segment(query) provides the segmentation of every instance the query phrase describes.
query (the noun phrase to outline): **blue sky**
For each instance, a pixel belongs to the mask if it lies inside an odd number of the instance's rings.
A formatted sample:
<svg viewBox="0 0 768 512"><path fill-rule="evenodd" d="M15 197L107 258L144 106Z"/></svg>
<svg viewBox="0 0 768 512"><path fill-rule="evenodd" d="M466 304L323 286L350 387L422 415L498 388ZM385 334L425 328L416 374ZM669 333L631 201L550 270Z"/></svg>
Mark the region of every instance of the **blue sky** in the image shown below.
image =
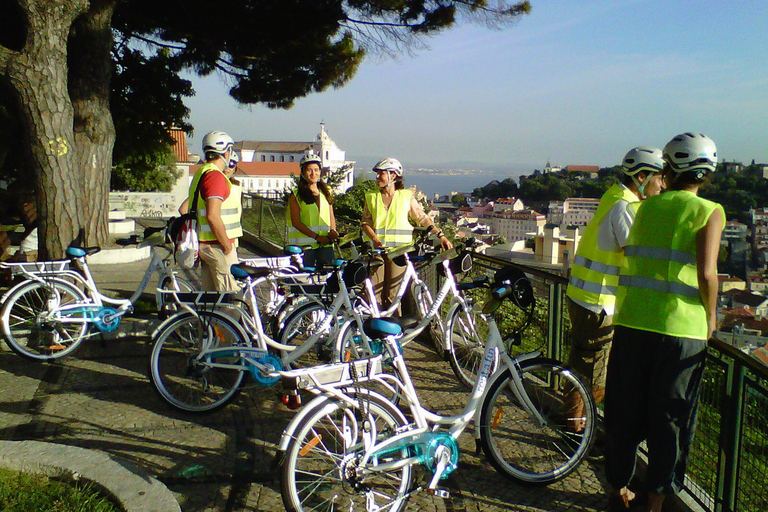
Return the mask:
<svg viewBox="0 0 768 512"><path fill-rule="evenodd" d="M657 0L531 0L532 12L515 25L498 31L467 23L426 41L429 48L396 59L368 58L347 86L298 100L291 110L270 110L261 106L241 107L226 95L226 85L217 77L193 80L197 95L188 101L195 130L190 149L197 151L203 134L217 128L228 132L237 140L313 140L323 120L329 133L350 158L366 163L378 157L395 156L407 167L428 166L464 161L525 171L542 167L548 159L554 164L616 165L628 149L641 144L662 147L674 134L690 130L706 133L717 143L720 159L768 162L768 11L763 1Z"/></svg>

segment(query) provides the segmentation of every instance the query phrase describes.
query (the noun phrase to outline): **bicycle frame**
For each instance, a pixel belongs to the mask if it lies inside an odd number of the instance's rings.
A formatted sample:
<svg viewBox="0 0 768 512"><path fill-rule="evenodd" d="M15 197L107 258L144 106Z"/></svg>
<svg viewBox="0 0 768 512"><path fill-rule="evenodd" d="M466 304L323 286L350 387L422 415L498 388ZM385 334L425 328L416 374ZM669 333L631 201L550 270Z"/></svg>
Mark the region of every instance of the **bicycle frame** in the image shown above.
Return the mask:
<svg viewBox="0 0 768 512"><path fill-rule="evenodd" d="M543 425L545 421L527 395L521 378L520 363L538 357L540 352L531 352L512 358L507 353L495 321L491 315L488 319L489 336L476 383L463 410L458 415L442 416L428 410L422 406L412 381L400 347L393 337L387 337L386 348L396 370L395 375L380 372L380 360L368 365L368 372L359 372L357 381L349 379L349 369L338 369L339 365L330 365L280 373L284 379L295 379L297 388L314 390L321 395L307 404L291 421L282 434L278 449L285 452L295 437L295 431L305 417L315 410L314 405L330 398L338 399L353 406L357 405L358 399L347 395L344 390L364 382L375 382L401 395L411 413L415 427L371 446L366 446L359 465L370 471L386 471L420 463L417 456L409 457L393 463L366 465L370 460L388 449L415 443L419 436L440 430L457 439L471 422L479 424L482 403L488 390L487 384L501 372L509 369L512 377L510 384L511 390L530 415ZM493 359L496 350L502 355L498 369L491 375ZM429 484L430 489L435 489L440 476L437 471ZM337 373L341 378L327 382L329 370ZM366 362L362 360L343 364L360 366ZM475 438L480 439L480 429L475 428Z"/></svg>

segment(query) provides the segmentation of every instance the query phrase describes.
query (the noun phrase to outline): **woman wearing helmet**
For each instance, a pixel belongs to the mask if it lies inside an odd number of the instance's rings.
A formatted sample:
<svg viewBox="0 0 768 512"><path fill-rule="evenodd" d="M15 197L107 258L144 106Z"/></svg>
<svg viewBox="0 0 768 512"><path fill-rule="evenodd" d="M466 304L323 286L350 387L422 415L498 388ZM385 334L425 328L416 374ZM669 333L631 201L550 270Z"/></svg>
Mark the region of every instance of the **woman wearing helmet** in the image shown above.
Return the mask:
<svg viewBox="0 0 768 512"><path fill-rule="evenodd" d="M304 250L303 261L305 266L320 267L331 263L334 257L334 251L329 245L339 236L335 229L336 225L331 200L330 190L321 178L322 168L322 159L311 150L300 160L300 175L297 188L293 190L289 197L288 204L289 225L288 240L290 244L309 248Z"/></svg>
<svg viewBox="0 0 768 512"><path fill-rule="evenodd" d="M410 190L405 190L402 165L396 158L384 158L374 165L373 170L376 174L377 191L366 193L361 224L365 240L369 241L374 248L398 246L411 243L413 230L409 219L417 225L429 228L439 239L443 249L453 248L451 243L425 212ZM377 269L372 278L377 297L383 308L388 308L395 298L405 267L398 266L388 258L384 257L384 264Z"/></svg>
<svg viewBox="0 0 768 512"><path fill-rule="evenodd" d="M605 404L605 418L607 442L606 475L613 489L609 498L609 510L628 510L635 495L627 488L634 472L637 446L646 439L648 447L648 470L646 476L648 496L647 511L660 512L664 497L682 490L689 447L693 435L707 342L716 328L717 259L725 217L722 205L697 197L699 189L716 167L717 157L715 143L702 133L686 132L673 138L663 149L664 167L662 173L668 191L644 201L638 211L628 239L617 291L614 341L609 360Z"/></svg>
<svg viewBox="0 0 768 512"><path fill-rule="evenodd" d="M199 252L202 290L221 291L237 290L237 285L229 270L231 265L238 262L236 250L236 239L242 236L240 195L239 188L228 180L236 165L230 168L231 163L235 160L234 141L225 132L214 131L205 135L203 141L204 163L196 172L190 184L188 204L195 205L197 213L197 228L200 245Z"/></svg>

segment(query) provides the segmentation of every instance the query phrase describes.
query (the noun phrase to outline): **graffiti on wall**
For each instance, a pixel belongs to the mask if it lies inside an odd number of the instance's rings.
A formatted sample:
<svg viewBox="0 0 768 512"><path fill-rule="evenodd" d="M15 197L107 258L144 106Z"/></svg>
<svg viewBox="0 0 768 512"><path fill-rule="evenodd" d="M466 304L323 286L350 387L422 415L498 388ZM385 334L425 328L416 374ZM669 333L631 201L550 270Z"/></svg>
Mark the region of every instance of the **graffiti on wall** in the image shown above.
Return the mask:
<svg viewBox="0 0 768 512"><path fill-rule="evenodd" d="M172 193L150 193L132 192L114 193L110 193L110 203L117 203L122 202L122 208L125 212L127 218L168 218L178 215L178 207L180 202Z"/></svg>

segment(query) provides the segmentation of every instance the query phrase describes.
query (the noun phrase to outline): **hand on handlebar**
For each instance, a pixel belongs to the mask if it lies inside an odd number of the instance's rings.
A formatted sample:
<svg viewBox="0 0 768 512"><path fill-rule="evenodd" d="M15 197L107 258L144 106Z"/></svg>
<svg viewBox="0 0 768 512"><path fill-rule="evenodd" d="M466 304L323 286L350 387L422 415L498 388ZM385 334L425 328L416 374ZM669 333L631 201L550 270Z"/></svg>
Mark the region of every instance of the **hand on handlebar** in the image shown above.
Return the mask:
<svg viewBox="0 0 768 512"><path fill-rule="evenodd" d="M339 234L335 229L331 229L327 236L330 240L335 240L339 239Z"/></svg>

